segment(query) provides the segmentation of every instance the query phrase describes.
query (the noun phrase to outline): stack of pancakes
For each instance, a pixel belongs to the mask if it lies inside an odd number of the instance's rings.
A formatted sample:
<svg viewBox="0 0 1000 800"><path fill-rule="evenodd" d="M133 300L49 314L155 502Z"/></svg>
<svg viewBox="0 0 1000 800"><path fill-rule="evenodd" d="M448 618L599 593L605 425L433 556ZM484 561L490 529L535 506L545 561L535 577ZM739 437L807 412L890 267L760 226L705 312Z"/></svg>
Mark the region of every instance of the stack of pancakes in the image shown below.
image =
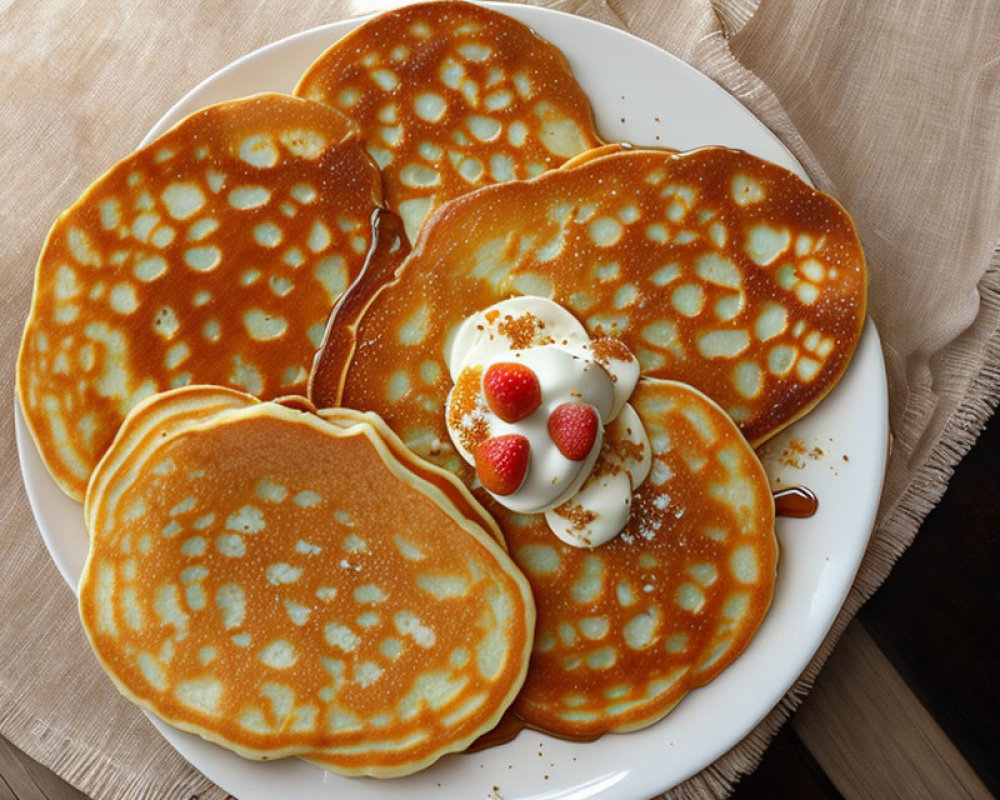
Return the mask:
<svg viewBox="0 0 1000 800"><path fill-rule="evenodd" d="M429 468L415 468L396 441L362 415L340 417L333 425L313 414L226 389L203 386L161 392L136 406L93 476L86 511L92 546L80 588L81 613L96 654L124 694L169 722L253 758L306 757L344 773L390 776L413 771L466 744L493 726L522 683L531 647L534 607L527 582L492 536L460 483Z"/></svg>
<svg viewBox="0 0 1000 800"><path fill-rule="evenodd" d="M337 43L307 70L293 96L261 95L206 108L109 170L53 226L37 268L35 292L18 363L18 396L39 452L62 489L84 503L92 550L80 585L81 618L99 660L125 696L169 722L255 760L298 755L344 775L403 776L467 746L507 713L542 731L583 738L644 727L662 717L692 688L708 682L744 651L771 603L777 557L772 496L753 447L814 408L844 374L865 320L865 266L853 224L838 203L771 163L720 147L681 153L601 143L586 98L558 50L506 16L460 1L409 6L377 17ZM471 313L519 293L548 296L574 313L593 336L615 336L637 356L643 373L631 401L649 435L654 463L621 536L592 550L569 548L549 533L542 516L513 514L483 493L447 438L443 404L450 387L443 351L456 327Z"/></svg>

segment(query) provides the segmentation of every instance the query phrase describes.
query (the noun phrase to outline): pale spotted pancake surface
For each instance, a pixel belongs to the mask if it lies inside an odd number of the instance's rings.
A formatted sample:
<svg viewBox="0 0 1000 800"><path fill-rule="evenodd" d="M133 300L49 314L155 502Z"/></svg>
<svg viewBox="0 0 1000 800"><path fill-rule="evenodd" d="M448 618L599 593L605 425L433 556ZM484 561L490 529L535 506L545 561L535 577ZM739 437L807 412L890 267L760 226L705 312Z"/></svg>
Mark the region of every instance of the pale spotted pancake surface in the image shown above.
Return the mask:
<svg viewBox="0 0 1000 800"><path fill-rule="evenodd" d="M96 467L85 496L84 513L86 527L89 532L97 531L103 523L94 512L109 505L104 494L110 485L121 491L139 477L149 457L161 443L169 431L182 425L202 421L222 411L244 408L255 403L255 399L245 393L221 387L208 385L187 387L155 394L137 404L129 413L129 424L119 429L111 446Z"/></svg>
<svg viewBox="0 0 1000 800"><path fill-rule="evenodd" d="M835 200L807 186L792 173L747 154L719 147L679 154L651 151L622 152L584 161L581 166L553 171L534 180L490 187L452 202L437 213L391 281L367 287L363 279L351 290L366 298L361 312L351 303L352 343L324 354L328 386L338 387L341 404L376 411L419 454L458 472L462 468L446 434L443 406L450 384L443 354L446 341L467 316L511 295L532 294L552 298L576 314L591 334L616 336L637 356L644 375L691 383L721 405L755 445L812 409L842 376L861 334L866 302L866 266L852 222Z"/></svg>
<svg viewBox="0 0 1000 800"><path fill-rule="evenodd" d="M417 3L379 15L336 43L307 70L295 91L296 95L327 103L359 122L369 151L382 170L388 207L402 217L412 242L426 216L441 203L488 184L534 176L599 143L588 98L576 82L563 53L516 20L480 6L462 2Z"/></svg>
<svg viewBox="0 0 1000 800"><path fill-rule="evenodd" d="M773 501L763 468L731 420L717 405L686 385L643 378L630 400L646 427L654 456L650 475L634 496L630 520L623 534L594 550L572 548L557 540L540 515L518 516L497 505L491 506L502 526L513 557L529 578L538 606L537 634L528 677L513 709L528 723L558 734L585 737L643 727L664 716L689 690L712 680L745 649L769 608L774 586L777 553Z"/></svg>
<svg viewBox="0 0 1000 800"><path fill-rule="evenodd" d="M124 490L148 468L148 460L171 432L184 426L206 423L223 412L255 406L260 402L258 398L240 391L214 385L194 385L155 394L138 403L128 414L128 424L120 427L113 442L95 469L87 489L84 506L84 519L88 532L104 530L107 523L101 512L117 504L117 498L106 494L109 488L119 492ZM345 411L350 421L345 418L345 427L363 422L378 427L380 436L391 432L376 415ZM299 395L288 395L272 401L293 410L316 413L316 409L308 399ZM392 438L384 442L395 450ZM408 451L410 460L416 458Z"/></svg>
<svg viewBox="0 0 1000 800"><path fill-rule="evenodd" d="M523 682L533 633L534 607L525 578L484 530L455 508L438 488L398 462L372 425L334 426L313 415L244 397L245 407L218 412L192 423L188 390L179 390L153 410L164 424L156 447L143 435L119 440L142 444L144 467L136 472L119 469L94 501L91 551L80 586L81 617L98 657L124 695L171 723L254 759L304 755L337 772L385 777L410 773L465 745L496 722Z"/></svg>
<svg viewBox="0 0 1000 800"><path fill-rule="evenodd" d="M461 513L487 531L502 548L506 549L506 543L495 519L474 497L466 486L451 473L415 455L396 435L381 418L372 413L343 408L332 408L316 411L320 417L332 424L349 427L362 423L372 425L400 463L431 484L436 484Z"/></svg>
<svg viewBox="0 0 1000 800"><path fill-rule="evenodd" d="M54 224L39 261L32 304L18 363L18 394L37 447L58 484L73 498L82 499L91 472L130 407L153 392L192 383L218 383L266 397L304 391L308 370L334 303L360 271L371 242L370 217L381 200L380 179L350 120L326 107L289 96L260 95L203 109L108 171Z"/></svg>

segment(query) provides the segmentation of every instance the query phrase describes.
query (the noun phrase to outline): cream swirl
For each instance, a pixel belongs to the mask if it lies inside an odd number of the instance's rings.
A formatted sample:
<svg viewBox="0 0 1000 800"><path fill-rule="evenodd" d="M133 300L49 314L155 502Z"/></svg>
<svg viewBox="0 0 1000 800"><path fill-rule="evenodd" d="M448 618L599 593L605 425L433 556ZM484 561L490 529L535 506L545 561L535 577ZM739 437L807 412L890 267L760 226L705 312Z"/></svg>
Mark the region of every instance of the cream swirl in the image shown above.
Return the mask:
<svg viewBox="0 0 1000 800"><path fill-rule="evenodd" d="M500 302L469 317L461 324L446 346L446 359L454 384L445 408L449 436L464 459L475 466L485 489L501 504L519 513L544 513L550 528L562 540L576 547L594 547L615 537L627 523L633 490L645 479L650 467L649 442L639 418L627 402L639 377L639 365L628 349L613 339L592 340L580 322L559 304L540 297L519 297ZM527 439L527 469L515 476L515 486L496 491L498 485L486 479L484 464L476 461L480 446L499 437ZM528 381L537 380L532 401L522 412L505 410L490 392L494 385L504 389L505 370L511 373L509 384L521 392L518 379L530 371ZM589 407L600 422L591 429L586 425ZM516 471L518 465L507 460L499 466Z"/></svg>

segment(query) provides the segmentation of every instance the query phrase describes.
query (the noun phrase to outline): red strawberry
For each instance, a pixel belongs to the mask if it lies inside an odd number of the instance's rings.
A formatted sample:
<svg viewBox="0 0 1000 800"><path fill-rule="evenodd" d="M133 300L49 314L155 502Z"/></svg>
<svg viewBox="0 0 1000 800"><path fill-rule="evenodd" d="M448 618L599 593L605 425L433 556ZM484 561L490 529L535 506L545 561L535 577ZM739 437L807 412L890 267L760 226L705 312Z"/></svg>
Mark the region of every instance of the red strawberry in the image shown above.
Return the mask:
<svg viewBox="0 0 1000 800"><path fill-rule="evenodd" d="M473 451L477 476L484 487L493 493L500 496L510 495L520 487L526 475L530 453L530 445L527 438L518 434L495 436L482 442Z"/></svg>
<svg viewBox="0 0 1000 800"><path fill-rule="evenodd" d="M552 411L548 421L548 430L551 438L561 453L569 460L578 461L585 459L593 446L596 439L600 420L595 409L588 404L577 402L560 404Z"/></svg>
<svg viewBox="0 0 1000 800"><path fill-rule="evenodd" d="M499 418L508 423L517 422L532 413L541 404L541 390L537 376L530 368L520 363L502 362L491 365L485 372L483 378L483 388L488 405Z"/></svg>

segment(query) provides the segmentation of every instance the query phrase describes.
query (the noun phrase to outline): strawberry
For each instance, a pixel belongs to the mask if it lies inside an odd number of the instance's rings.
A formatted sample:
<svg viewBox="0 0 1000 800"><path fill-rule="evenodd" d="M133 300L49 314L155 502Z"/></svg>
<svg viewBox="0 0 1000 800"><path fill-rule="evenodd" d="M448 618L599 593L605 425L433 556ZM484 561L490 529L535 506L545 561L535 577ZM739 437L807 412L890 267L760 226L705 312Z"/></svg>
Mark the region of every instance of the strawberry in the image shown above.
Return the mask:
<svg viewBox="0 0 1000 800"><path fill-rule="evenodd" d="M579 402L562 403L554 409L548 419L548 430L551 438L563 456L572 461L584 460L593 446L597 436L600 421L597 412L591 405Z"/></svg>
<svg viewBox="0 0 1000 800"><path fill-rule="evenodd" d="M488 405L499 418L508 423L514 423L530 415L541 404L541 390L537 376L530 368L520 363L502 362L491 365L485 372L483 378L483 388Z"/></svg>
<svg viewBox="0 0 1000 800"><path fill-rule="evenodd" d="M530 453L530 445L527 438L518 434L509 434L490 438L477 445L473 451L477 476L484 487L494 494L501 496L510 495L520 487L526 477Z"/></svg>

